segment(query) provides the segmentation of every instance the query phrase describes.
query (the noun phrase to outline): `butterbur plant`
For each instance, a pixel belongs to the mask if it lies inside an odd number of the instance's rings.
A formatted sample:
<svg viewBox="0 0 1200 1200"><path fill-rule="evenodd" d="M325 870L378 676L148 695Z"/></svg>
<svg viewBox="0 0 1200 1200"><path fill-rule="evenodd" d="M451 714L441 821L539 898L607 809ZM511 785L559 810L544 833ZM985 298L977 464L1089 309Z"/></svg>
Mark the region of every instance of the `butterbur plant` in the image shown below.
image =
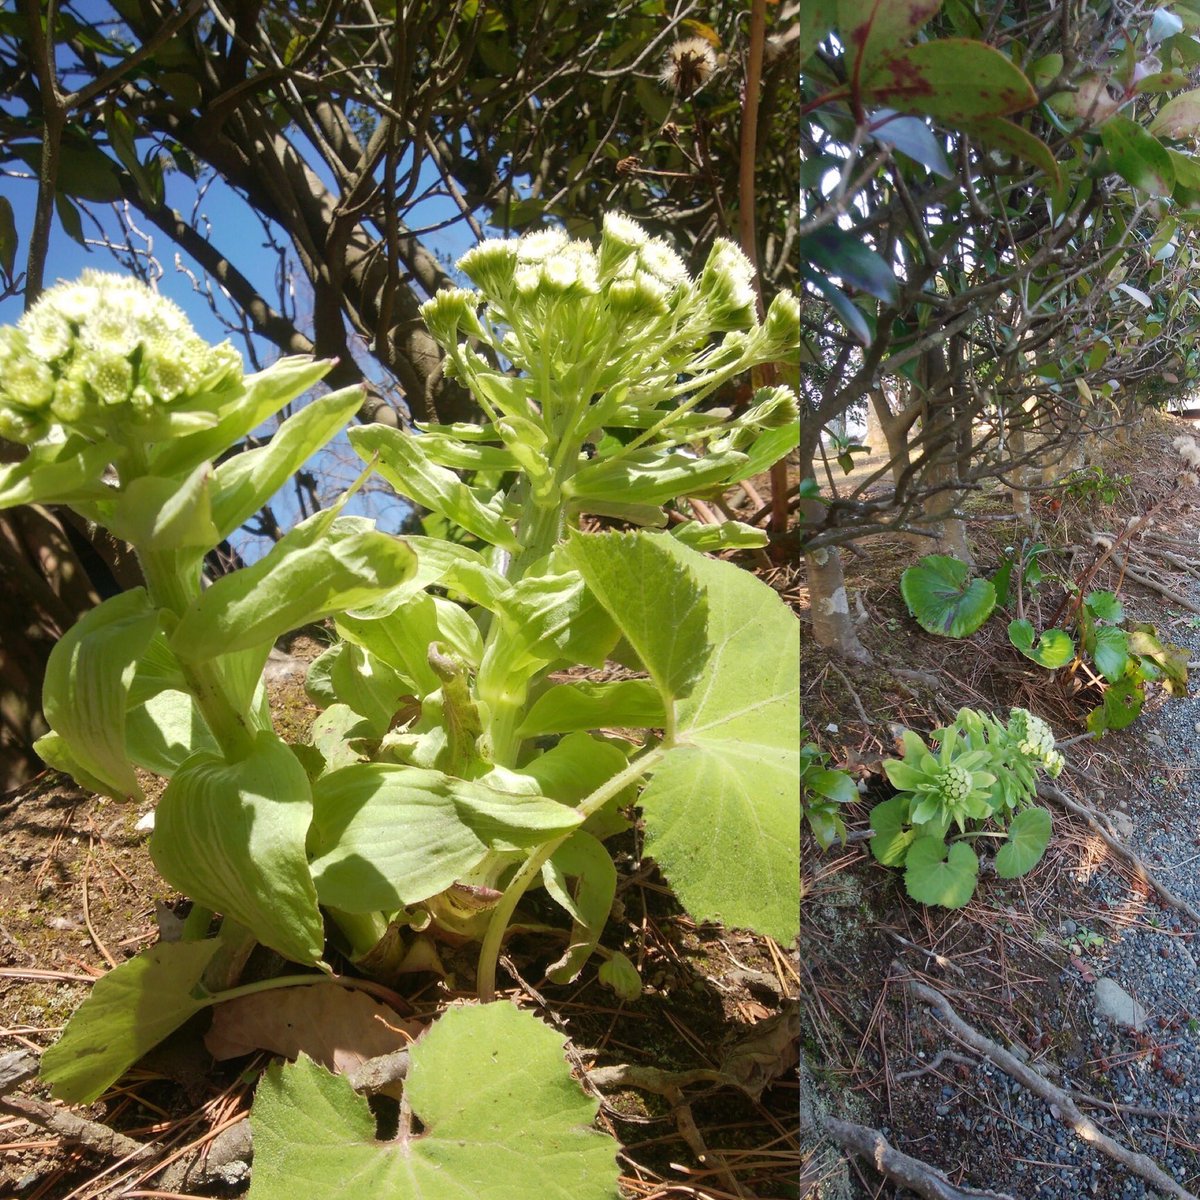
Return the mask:
<svg viewBox="0 0 1200 1200"><path fill-rule="evenodd" d="M329 365L291 358L246 379L228 348L204 349L172 306L138 285L95 274L53 290L5 338L0 423L31 452L0 472L0 503L65 502L134 545L147 583L93 609L56 646L46 676L43 758L117 800L139 795L137 766L166 777L149 850L163 878L195 901L182 940L143 953L104 977L43 1060L43 1074L64 1101L92 1101L146 1050L198 1011L249 993L331 979L328 945L384 981L436 963L444 947L478 947L477 993L490 1001L504 938L529 889L542 889L564 915L551 981L572 981L597 958L601 979L627 1000L639 990L632 962L599 944L617 886L606 839L628 827L630 806L640 807L645 845L690 913L791 942L798 933L798 623L773 590L733 564L705 557L702 548L762 544L757 529L684 524L667 533L664 505L722 490L768 467L797 443L796 400L784 388L764 388L737 414L710 406L720 387L755 364L796 358L799 312L794 296L780 295L758 322L749 265L733 244L719 240L696 280L669 248L623 217L608 217L598 248L549 231L478 245L458 265L477 288L438 292L422 315L485 416L479 423L349 430L363 462L455 535L396 539L334 506L296 526L259 561L201 589L200 561L347 423L361 400L357 388L320 397L289 417L265 446L221 456L322 376ZM370 1114L346 1082L304 1059L268 1073L255 1100L256 1197L273 1197L301 1177L340 1197L350 1176L406 1196L396 1171L417 1172L421 1196L475 1194L496 1166L463 1144L482 1119L518 1150L527 1107L545 1114L532 1155L557 1164L544 1180L514 1179L488 1195L610 1196L616 1193L612 1142L587 1128L596 1106L571 1089L559 1036L506 1004L451 1011L414 1048L403 1108L422 1122L415 1158L398 1159L373 1142ZM288 745L274 729L260 677L279 635L328 618L338 641L312 665L307 688L323 709L304 745ZM348 1174L334 1151L316 1163L310 1114L320 1105L361 1158ZM304 970L239 985L240 967L258 942ZM633 528L593 533L599 517Z"/></svg>
<svg viewBox="0 0 1200 1200"><path fill-rule="evenodd" d="M982 839L1003 839L993 862L1000 878L1014 878L1030 871L1043 855L1051 833L1050 812L1033 804L1039 772L1056 778L1064 764L1048 724L1024 709L1012 708L1007 725L978 710L962 708L950 726L932 732L935 753L918 734L906 729L901 736L904 758L884 760L884 772L897 793L871 810L871 853L881 864L904 867L907 894L922 903L952 908L963 907L974 893L980 861L972 843Z"/></svg>

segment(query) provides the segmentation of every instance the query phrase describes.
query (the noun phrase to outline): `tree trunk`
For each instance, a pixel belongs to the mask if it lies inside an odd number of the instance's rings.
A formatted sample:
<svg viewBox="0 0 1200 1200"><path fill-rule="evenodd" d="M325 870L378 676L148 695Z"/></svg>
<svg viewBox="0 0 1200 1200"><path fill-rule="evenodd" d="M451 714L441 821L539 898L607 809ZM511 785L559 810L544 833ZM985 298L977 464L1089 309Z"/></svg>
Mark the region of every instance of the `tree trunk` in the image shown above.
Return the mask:
<svg viewBox="0 0 1200 1200"><path fill-rule="evenodd" d="M922 486L938 488L923 503L923 521L936 536L926 552L954 556L970 565L974 565L963 519L953 514L963 494L949 485L958 480L962 433L960 427L965 401L957 394L962 382L958 379L946 379L950 372L940 347L926 353L922 365L923 382L927 390L927 418L923 425L923 434L930 449L931 459L922 476Z"/></svg>
<svg viewBox="0 0 1200 1200"><path fill-rule="evenodd" d="M871 661L871 656L859 639L851 616L840 554L835 547L822 547L804 555L805 568L809 591L813 638L816 644L842 657L865 663ZM800 528L802 537L805 525L818 523L823 515L820 500L803 500L800 506ZM812 474L810 463L806 472L810 478Z"/></svg>

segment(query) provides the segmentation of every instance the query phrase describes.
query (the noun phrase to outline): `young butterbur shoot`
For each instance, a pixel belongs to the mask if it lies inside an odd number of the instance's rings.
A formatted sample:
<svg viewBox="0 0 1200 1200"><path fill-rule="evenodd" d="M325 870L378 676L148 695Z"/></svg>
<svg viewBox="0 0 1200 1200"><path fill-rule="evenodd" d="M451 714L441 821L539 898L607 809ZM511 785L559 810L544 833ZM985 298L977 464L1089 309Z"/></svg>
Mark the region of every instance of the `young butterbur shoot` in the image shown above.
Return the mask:
<svg viewBox="0 0 1200 1200"><path fill-rule="evenodd" d="M800 790L801 812L819 846L824 850L829 849L835 841L846 842L846 828L839 811L841 805L857 800L859 795L853 778L848 772L829 768L829 756L814 743L807 743L801 750Z"/></svg>
<svg viewBox="0 0 1200 1200"><path fill-rule="evenodd" d="M52 727L38 751L85 786L120 800L140 796L135 766L167 777L149 849L164 878L196 901L181 942L154 947L103 978L43 1061L43 1075L65 1101L90 1101L188 1016L237 995L325 978L326 937L370 974L437 967L439 947L479 943L478 993L490 1000L504 935L526 890L540 886L566 914L551 980L572 981L596 955L602 979L626 1000L641 987L630 959L599 944L617 883L605 838L627 827L627 806L641 805L646 844L690 913L790 941L798 934L798 623L772 590L733 564L707 558L699 550L763 544L761 532L740 524L667 526L666 504L719 491L768 467L796 444L795 399L783 388L762 389L739 414L705 406L723 385L755 364L796 357L799 304L785 294L757 321L749 265L731 243L719 241L696 280L668 247L622 217L608 217L598 249L550 231L476 247L459 265L479 289L439 292L422 310L456 377L473 391L485 420L406 433L378 425L353 428L349 437L367 465L445 524L452 537L395 539L335 506L294 528L259 562L201 588L201 560L347 423L361 400L357 388L321 397L286 419L266 446L222 456L324 374L329 365L293 358L246 379L229 347L206 348L173 306L139 285L95 273L53 290L1 341L0 430L31 447L24 461L0 469L0 503L65 502L135 546L147 585L105 601L64 636L49 662L43 708ZM494 1164L460 1148L471 1122L516 1103L503 1071L481 1090L482 1066L469 1058L447 1071L450 1017L465 1045L513 1057L556 1115L545 1135L573 1166L537 1188L549 1197L613 1195L612 1143L587 1129L595 1105L562 1106L553 1097L569 1087L560 1041L527 1015L492 1006L448 1014L414 1055L405 1101L424 1124L431 1197L472 1192ZM256 1200L276 1194L308 1160L309 1132L287 1112L327 1104L359 1145L361 1174L388 1190L394 1163L369 1141L369 1116L345 1083L304 1059L271 1075L255 1104ZM331 618L341 638L311 669L308 688L325 706L306 745L288 745L274 729L260 679L273 642L292 628ZM304 972L236 986L241 964L260 942ZM622 663L626 677L593 682L556 672ZM633 532L581 533L581 521L598 515L634 526ZM338 1196L345 1173L329 1159L327 1195Z"/></svg>
<svg viewBox="0 0 1200 1200"><path fill-rule="evenodd" d="M1043 855L1052 830L1049 811L1033 804L1039 772L1056 779L1064 764L1048 724L1026 710L1013 707L1006 725L985 713L963 707L951 726L932 732L936 753L912 730L902 733L903 759L886 759L882 767L898 794L871 810L871 853L881 864L904 867L907 894L922 903L952 908L963 907L974 893L979 867L979 858L972 844L982 839L1004 839L995 856L995 872L1002 878L1013 878L1030 872Z"/></svg>

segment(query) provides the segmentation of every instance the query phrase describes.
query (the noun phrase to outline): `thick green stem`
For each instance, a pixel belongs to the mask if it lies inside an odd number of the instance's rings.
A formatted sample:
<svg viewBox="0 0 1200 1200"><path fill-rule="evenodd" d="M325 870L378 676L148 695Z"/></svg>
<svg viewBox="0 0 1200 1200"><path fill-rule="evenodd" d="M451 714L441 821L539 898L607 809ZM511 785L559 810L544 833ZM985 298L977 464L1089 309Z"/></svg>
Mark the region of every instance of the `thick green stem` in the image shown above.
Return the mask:
<svg viewBox="0 0 1200 1200"><path fill-rule="evenodd" d="M244 757L253 749L254 732L248 715L231 702L219 665L211 660L200 661L179 657L180 668L189 689L213 736L227 757L234 760ZM177 552L141 550L139 557L152 603L180 618L200 593L199 564L184 566Z"/></svg>
<svg viewBox="0 0 1200 1200"><path fill-rule="evenodd" d="M518 902L540 873L543 865L572 834L570 832L545 843L536 849L514 876L493 912L481 946L477 975L477 993L482 1003L494 1000L497 963L504 936ZM576 809L584 820L602 808L625 789L659 764L670 748L663 744L648 752L591 793Z"/></svg>
<svg viewBox="0 0 1200 1200"><path fill-rule="evenodd" d="M350 947L352 958L357 959L369 953L386 935L389 923L381 912L351 913L339 909L327 908L328 913L346 937Z"/></svg>

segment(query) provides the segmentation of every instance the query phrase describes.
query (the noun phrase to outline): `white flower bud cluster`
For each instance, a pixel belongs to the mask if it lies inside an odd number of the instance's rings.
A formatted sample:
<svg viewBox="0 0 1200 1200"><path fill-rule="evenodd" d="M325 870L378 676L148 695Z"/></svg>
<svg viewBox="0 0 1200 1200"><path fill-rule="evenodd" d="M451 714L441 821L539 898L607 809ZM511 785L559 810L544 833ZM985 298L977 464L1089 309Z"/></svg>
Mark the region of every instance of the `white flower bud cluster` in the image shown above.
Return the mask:
<svg viewBox="0 0 1200 1200"><path fill-rule="evenodd" d="M1027 710L1015 707L1010 711L1009 731L1019 751L1028 757L1042 764L1051 778L1057 778L1066 763L1063 755L1055 749L1055 736L1047 723Z"/></svg>
<svg viewBox="0 0 1200 1200"><path fill-rule="evenodd" d="M76 282L60 284L48 290L16 326L0 328L0 437L27 444L40 440L56 425L95 437L109 436L125 426L146 421L159 407L176 405L195 396L241 380L241 359L229 342L212 348L197 335L182 310L134 278L88 270Z"/></svg>
<svg viewBox="0 0 1200 1200"><path fill-rule="evenodd" d="M421 310L434 336L452 357L451 371L470 381L470 364L458 345L464 337L484 340L517 368L535 374L534 358L566 361L560 348L571 346L569 358L578 362L582 346L590 349L601 378L634 382L643 366L664 379L734 365L716 361L721 348L709 346L702 361L696 355L712 334L727 333L725 349L746 363L795 357L799 344L800 315L798 298L788 293L775 297L764 323L757 322L753 265L732 241L717 239L697 281L691 278L683 261L663 239L651 237L638 223L623 214L611 213L604 217L598 248L558 230L539 230L511 240L487 239L465 254L457 264L482 295L449 288L435 295Z"/></svg>

